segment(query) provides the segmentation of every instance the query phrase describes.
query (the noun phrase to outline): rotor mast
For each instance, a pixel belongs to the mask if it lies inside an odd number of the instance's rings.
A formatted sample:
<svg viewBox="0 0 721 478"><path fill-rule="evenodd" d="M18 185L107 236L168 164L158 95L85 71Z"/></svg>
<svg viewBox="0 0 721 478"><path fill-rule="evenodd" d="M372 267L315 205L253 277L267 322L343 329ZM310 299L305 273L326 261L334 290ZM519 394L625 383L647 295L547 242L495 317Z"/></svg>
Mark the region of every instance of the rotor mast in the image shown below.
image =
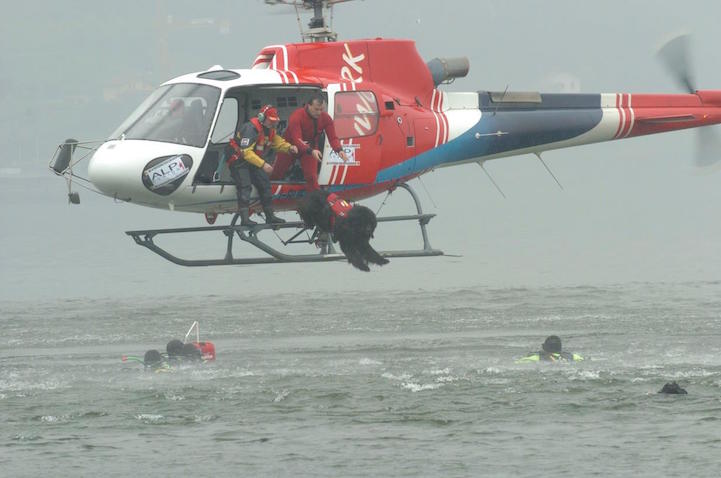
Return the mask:
<svg viewBox="0 0 721 478"><path fill-rule="evenodd" d="M265 4L274 5L281 4L294 6L298 17L301 36L304 42L331 42L337 40L338 34L332 30L332 11L334 4L350 1L351 0L265 0ZM299 10L313 10L313 16L309 21L307 29L303 29L300 23L300 17ZM330 25L326 24L324 13L326 13L331 19Z"/></svg>

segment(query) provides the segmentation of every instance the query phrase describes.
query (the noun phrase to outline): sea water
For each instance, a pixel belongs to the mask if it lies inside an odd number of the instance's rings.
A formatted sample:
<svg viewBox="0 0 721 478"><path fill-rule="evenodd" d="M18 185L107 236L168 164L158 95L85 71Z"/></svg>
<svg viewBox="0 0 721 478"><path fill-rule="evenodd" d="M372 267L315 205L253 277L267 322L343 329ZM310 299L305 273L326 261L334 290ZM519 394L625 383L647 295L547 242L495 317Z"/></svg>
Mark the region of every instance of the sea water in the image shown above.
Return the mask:
<svg viewBox="0 0 721 478"><path fill-rule="evenodd" d="M252 304L227 295L78 299L8 300L1 303L2 331L0 342L0 465L3 476L470 476L718 476L721 463L721 282L674 284L629 284L603 287L467 288L374 293L373 299L347 291L330 300L323 293L258 295ZM203 365L183 366L169 373L147 372L138 362L121 362L122 354L141 355L152 347L162 351L171 338L181 338L194 320L200 323L201 340L214 341L218 360ZM513 361L537 349L550 333L561 336L565 349L584 355L585 361L572 364L517 364ZM676 380L689 395L657 395L664 383Z"/></svg>

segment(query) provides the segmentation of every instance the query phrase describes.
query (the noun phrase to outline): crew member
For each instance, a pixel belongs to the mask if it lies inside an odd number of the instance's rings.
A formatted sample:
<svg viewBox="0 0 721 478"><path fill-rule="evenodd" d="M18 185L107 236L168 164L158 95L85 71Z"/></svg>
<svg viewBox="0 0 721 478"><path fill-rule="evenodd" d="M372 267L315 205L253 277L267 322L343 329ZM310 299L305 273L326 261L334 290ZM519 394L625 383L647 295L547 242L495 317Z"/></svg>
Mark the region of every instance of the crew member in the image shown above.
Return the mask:
<svg viewBox="0 0 721 478"><path fill-rule="evenodd" d="M158 350L153 349L149 350L144 354L143 363L147 371L148 370L154 371L156 372L165 371L169 368L168 365L167 360L164 359Z"/></svg>
<svg viewBox="0 0 721 478"><path fill-rule="evenodd" d="M537 362L541 361L546 362L555 362L564 361L568 362L573 361L581 361L585 359L578 354L562 351L562 346L561 339L557 336L553 335L546 338L546 339L542 345L542 350L529 355L516 361L516 363L520 363Z"/></svg>
<svg viewBox="0 0 721 478"><path fill-rule="evenodd" d="M185 105L183 99L177 98L169 103L167 116L160 125L156 132L156 136L158 140L178 143L183 144L187 144L183 130L184 128Z"/></svg>
<svg viewBox="0 0 721 478"><path fill-rule="evenodd" d="M275 128L279 120L277 109L271 105L266 105L261 108L257 116L242 125L230 141L227 157L227 163L231 177L236 186L238 209L241 220L241 225L246 226L258 225L255 221L249 219L250 194L252 189L251 183L257 188L261 204L264 210L266 223L271 224L285 223L285 221L275 215L272 206L272 197L269 176L273 171L273 166L267 163L264 159L270 149L280 152L288 152L297 153L297 148L277 134Z"/></svg>
<svg viewBox="0 0 721 478"><path fill-rule="evenodd" d="M306 183L306 191L319 190L318 179L318 164L322 159L320 140L321 132L325 133L332 148L343 161L349 161L336 134L332 118L324 110L325 101L322 95L317 94L306 104L292 113L289 118L284 137L287 141L296 146L298 151L292 155L286 154L278 154L270 179L283 179L286 173L295 159L300 159L301 166Z"/></svg>

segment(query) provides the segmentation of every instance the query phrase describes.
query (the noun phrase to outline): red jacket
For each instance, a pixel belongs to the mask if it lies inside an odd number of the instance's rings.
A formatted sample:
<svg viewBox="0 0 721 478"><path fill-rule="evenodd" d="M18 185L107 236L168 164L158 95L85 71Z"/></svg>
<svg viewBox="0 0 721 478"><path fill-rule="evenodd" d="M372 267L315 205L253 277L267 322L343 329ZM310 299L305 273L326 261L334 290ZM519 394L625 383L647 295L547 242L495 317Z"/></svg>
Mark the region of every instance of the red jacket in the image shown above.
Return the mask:
<svg viewBox="0 0 721 478"><path fill-rule="evenodd" d="M316 120L308 114L305 106L298 109L291 114L288 120L288 125L284 135L286 140L297 147L300 155L306 154L310 154L312 149L320 149L318 142L320 134L324 131L332 148L336 153L343 149L336 134L332 118L326 112L322 112L320 117Z"/></svg>

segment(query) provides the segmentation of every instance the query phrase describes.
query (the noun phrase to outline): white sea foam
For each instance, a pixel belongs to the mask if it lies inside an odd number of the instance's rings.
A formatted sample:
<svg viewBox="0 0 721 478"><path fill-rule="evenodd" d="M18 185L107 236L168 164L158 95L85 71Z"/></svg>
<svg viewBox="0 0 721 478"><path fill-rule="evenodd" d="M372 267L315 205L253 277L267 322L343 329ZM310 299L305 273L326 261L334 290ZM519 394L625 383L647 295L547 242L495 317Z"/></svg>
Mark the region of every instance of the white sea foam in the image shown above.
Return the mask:
<svg viewBox="0 0 721 478"><path fill-rule="evenodd" d="M451 373L449 368L445 368L443 369L437 369L425 371L423 372L432 375L442 375Z"/></svg>
<svg viewBox="0 0 721 478"><path fill-rule="evenodd" d="M410 382L404 382L401 386L406 389L410 390L412 392L418 392L428 390L432 390L440 388L443 384L434 383L428 384L421 384Z"/></svg>
<svg viewBox="0 0 721 478"><path fill-rule="evenodd" d="M0 380L0 389L11 391L40 390L53 390L66 387L65 385L59 381L51 378L50 380L38 382L31 382L20 380Z"/></svg>
<svg viewBox="0 0 721 478"><path fill-rule="evenodd" d="M158 423L164 420L166 418L162 415L158 414L140 414L135 416L135 418L145 423L151 424Z"/></svg>
<svg viewBox="0 0 721 478"><path fill-rule="evenodd" d="M197 423L203 423L210 422L214 421L217 417L213 415L197 415L195 416L194 417L194 422Z"/></svg>
<svg viewBox="0 0 721 478"><path fill-rule="evenodd" d="M600 372L596 370L579 370L569 374L569 380L594 380L600 378Z"/></svg>
<svg viewBox="0 0 721 478"><path fill-rule="evenodd" d="M279 393L276 396L273 401L277 403L285 399L290 393L286 388L285 390L283 390Z"/></svg>
<svg viewBox="0 0 721 478"><path fill-rule="evenodd" d="M507 378L492 378L484 381L485 385L503 385L508 383L512 381L511 380Z"/></svg>
<svg viewBox="0 0 721 478"><path fill-rule="evenodd" d="M704 369L693 369L695 370L681 371L677 371L672 374L671 377L677 379L697 377L706 377L713 376L717 375L717 372L711 371Z"/></svg>
<svg viewBox="0 0 721 478"><path fill-rule="evenodd" d="M358 361L360 365L380 365L383 363L382 362L369 358L362 358Z"/></svg>

